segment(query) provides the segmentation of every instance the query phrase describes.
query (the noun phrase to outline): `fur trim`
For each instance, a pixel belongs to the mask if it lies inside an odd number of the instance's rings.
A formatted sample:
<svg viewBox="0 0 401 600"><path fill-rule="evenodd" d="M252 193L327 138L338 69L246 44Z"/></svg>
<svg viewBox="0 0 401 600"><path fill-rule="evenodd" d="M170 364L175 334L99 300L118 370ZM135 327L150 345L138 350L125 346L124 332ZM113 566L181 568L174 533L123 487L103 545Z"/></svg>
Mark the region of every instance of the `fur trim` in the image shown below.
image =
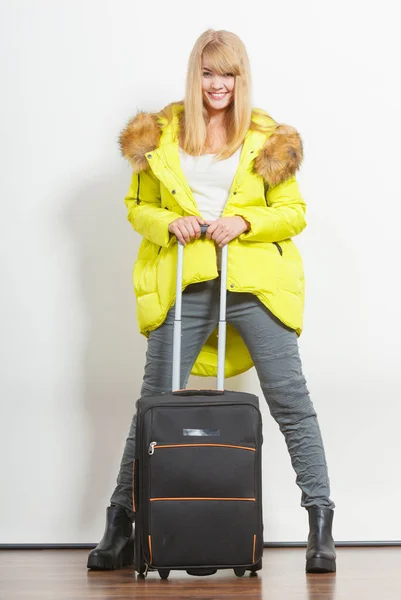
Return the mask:
<svg viewBox="0 0 401 600"><path fill-rule="evenodd" d="M255 172L263 178L269 185L274 186L293 176L300 167L303 157L302 141L298 132L292 127L285 125L278 125L264 111L259 111L265 126L265 131L274 127L274 132L269 136L256 159L254 165ZM146 170L148 166L146 154L156 149L159 145L162 129L167 123L171 121L173 108L178 107L182 113L182 103L171 103L160 114L140 112L130 120L119 136L119 142L121 150L123 156L128 159L136 173Z"/></svg>
<svg viewBox="0 0 401 600"><path fill-rule="evenodd" d="M278 125L274 132L266 141L255 161L255 172L261 176L266 182L272 186L279 184L294 175L301 165L303 158L303 150L302 141L299 134L293 127L285 125Z"/></svg>
<svg viewBox="0 0 401 600"><path fill-rule="evenodd" d="M145 155L150 152L156 149L159 144L161 133L161 129L159 123L158 115L154 113L139 112L135 117L130 120L119 136L119 143L122 155L129 160L135 173L148 169L148 163Z"/></svg>

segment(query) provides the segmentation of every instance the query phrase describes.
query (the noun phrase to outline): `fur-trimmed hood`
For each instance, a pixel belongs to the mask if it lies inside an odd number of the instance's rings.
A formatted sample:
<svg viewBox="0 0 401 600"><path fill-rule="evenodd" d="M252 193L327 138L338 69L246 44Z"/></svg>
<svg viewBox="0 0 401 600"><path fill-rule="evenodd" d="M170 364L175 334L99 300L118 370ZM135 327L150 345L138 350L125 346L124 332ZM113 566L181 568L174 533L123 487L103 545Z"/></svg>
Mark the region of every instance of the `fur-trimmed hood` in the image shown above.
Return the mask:
<svg viewBox="0 0 401 600"><path fill-rule="evenodd" d="M275 129L268 136L254 162L254 170L270 185L274 186L284 181L294 175L301 165L303 157L302 139L296 129L290 126L275 123ZM135 173L148 169L146 154L155 150L159 145L163 128L167 124L164 116L165 110L160 113L152 113L140 112L130 120L119 136L119 142L122 155L129 160ZM264 113L270 124L274 123L268 115ZM259 116L264 111L257 111Z"/></svg>

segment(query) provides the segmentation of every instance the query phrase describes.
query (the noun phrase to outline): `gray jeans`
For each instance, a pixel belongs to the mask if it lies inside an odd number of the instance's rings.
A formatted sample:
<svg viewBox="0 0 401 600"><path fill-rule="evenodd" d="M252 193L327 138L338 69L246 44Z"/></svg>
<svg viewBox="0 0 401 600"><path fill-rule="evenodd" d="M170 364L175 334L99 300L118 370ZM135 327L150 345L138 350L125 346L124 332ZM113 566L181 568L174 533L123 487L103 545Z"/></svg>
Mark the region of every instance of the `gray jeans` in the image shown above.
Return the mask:
<svg viewBox="0 0 401 600"><path fill-rule="evenodd" d="M237 329L247 346L256 368L262 390L272 415L284 436L296 475L296 482L302 492L301 505L305 507L313 505L322 508L334 508L334 504L330 499L330 488L323 443L316 415L303 375L296 333L285 326L252 294L227 292L227 321ZM192 367L202 347L218 323L220 279L188 286L183 295L182 312L182 342L181 387L185 387ZM159 328L151 332L148 341L145 369L141 395L145 396L171 391L174 306L169 312L165 321ZM124 451L116 487L110 502L124 507L133 520L134 516L132 508L132 469L135 452L136 415L134 415Z"/></svg>

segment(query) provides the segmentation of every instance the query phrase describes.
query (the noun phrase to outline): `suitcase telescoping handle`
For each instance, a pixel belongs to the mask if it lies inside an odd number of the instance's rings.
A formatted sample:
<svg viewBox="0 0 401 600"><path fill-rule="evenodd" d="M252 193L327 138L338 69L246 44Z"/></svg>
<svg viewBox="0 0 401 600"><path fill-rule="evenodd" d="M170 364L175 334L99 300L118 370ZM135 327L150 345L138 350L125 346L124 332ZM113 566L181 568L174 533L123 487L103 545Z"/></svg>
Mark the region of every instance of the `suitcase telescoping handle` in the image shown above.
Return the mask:
<svg viewBox="0 0 401 600"><path fill-rule="evenodd" d="M184 246L178 241L177 277L176 275L176 294L175 313L173 343L173 361L172 390L177 392L180 388L181 356L182 295L183 265ZM227 275L227 266L228 246L227 244L222 248L221 259L221 272L220 279L221 283L220 292L220 310L218 330L218 366L217 383L216 388L220 391L224 391L224 375L226 344L226 305L227 293L226 289ZM201 232L203 236L206 233L208 225L201 225Z"/></svg>

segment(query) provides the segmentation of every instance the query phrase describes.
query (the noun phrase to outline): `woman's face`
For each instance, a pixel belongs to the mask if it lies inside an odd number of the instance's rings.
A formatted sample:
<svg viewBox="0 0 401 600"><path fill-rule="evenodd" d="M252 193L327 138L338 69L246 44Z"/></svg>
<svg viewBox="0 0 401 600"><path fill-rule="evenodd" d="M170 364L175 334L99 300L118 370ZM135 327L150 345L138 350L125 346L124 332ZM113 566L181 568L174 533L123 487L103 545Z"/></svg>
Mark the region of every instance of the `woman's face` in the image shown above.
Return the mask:
<svg viewBox="0 0 401 600"><path fill-rule="evenodd" d="M225 110L230 104L234 96L235 78L232 74L228 73L222 75L215 72L212 68L207 59L203 59L202 64L202 89L204 102L206 106L216 110Z"/></svg>

